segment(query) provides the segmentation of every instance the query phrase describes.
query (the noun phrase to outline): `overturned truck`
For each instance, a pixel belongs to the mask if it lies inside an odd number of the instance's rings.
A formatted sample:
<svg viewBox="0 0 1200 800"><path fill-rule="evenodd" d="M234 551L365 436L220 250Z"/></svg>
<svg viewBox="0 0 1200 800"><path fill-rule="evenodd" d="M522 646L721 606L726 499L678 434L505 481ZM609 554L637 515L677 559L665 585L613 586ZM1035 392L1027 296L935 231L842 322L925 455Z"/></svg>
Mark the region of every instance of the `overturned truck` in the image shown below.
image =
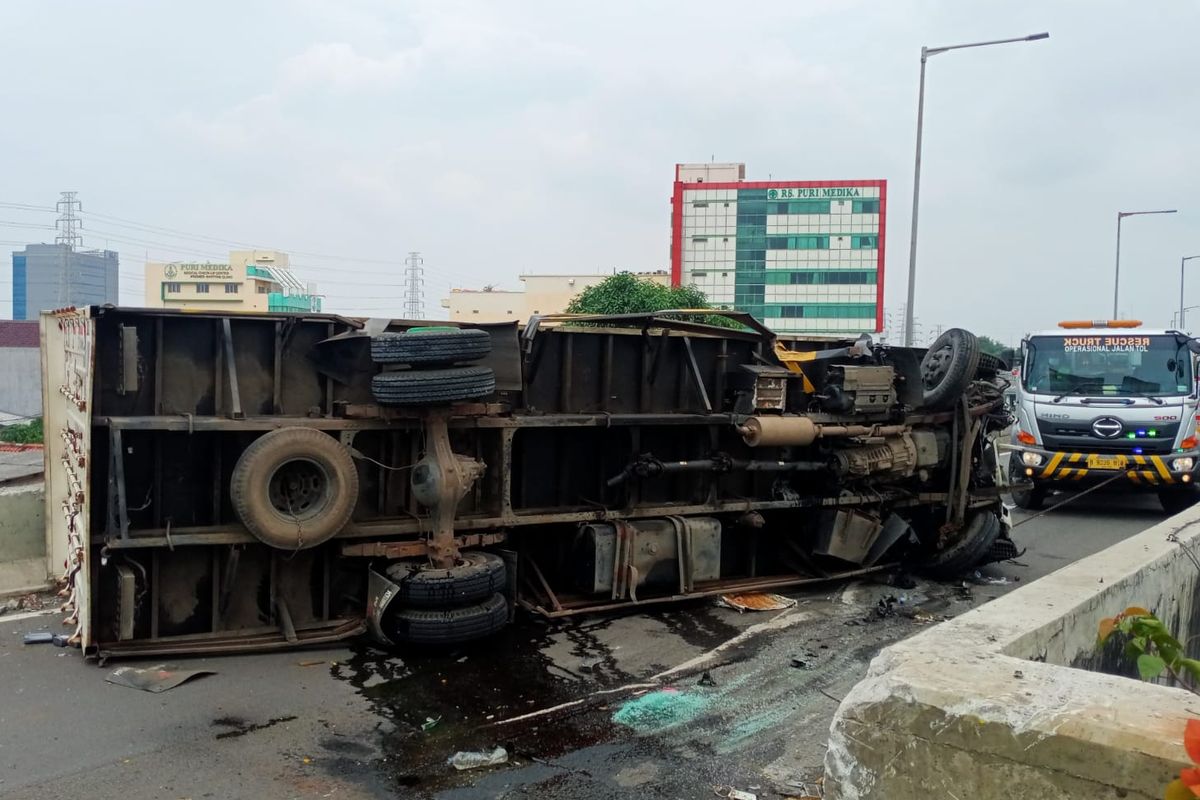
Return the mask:
<svg viewBox="0 0 1200 800"><path fill-rule="evenodd" d="M1015 554L998 491L990 433L1007 426L1002 363L981 353L971 333L950 330L927 351L874 345L869 339L780 338L743 313L722 313L738 327L721 327L697 312L534 318L527 323L459 327L399 320L358 320L329 315L198 313L93 306L42 315L48 514L54 558L62 565L73 642L95 657L269 649L331 642L368 633L387 645L455 643L494 633L519 609L549 617L789 586L901 567L948 575Z"/></svg>

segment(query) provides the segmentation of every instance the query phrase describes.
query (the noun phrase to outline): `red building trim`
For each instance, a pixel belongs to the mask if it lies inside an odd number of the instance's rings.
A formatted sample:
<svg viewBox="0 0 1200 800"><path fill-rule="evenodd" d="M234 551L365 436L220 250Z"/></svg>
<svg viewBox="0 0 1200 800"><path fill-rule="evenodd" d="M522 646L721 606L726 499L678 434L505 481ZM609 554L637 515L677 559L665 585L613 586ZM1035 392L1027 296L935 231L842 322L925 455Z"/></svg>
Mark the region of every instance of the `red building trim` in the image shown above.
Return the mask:
<svg viewBox="0 0 1200 800"><path fill-rule="evenodd" d="M671 274L671 287L677 287L681 286L682 268L683 203L684 183L678 180L679 168L677 164L672 201L672 213L671 217L672 233L670 252Z"/></svg>
<svg viewBox="0 0 1200 800"><path fill-rule="evenodd" d="M883 332L884 320L885 254L887 207L887 181L882 179L879 183L880 193L877 262L877 293L876 326L875 330L877 334Z"/></svg>

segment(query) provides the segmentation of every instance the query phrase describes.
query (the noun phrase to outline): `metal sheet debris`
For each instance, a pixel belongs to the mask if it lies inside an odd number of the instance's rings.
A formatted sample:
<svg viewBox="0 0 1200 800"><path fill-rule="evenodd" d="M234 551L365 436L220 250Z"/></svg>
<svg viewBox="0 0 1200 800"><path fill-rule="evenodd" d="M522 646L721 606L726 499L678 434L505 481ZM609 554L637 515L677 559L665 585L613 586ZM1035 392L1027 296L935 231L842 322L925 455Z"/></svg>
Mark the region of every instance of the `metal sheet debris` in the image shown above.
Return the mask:
<svg viewBox="0 0 1200 800"><path fill-rule="evenodd" d="M722 595L719 599L719 604L735 609L741 612L750 611L772 611L783 610L794 607L797 603L796 599L787 598L777 594L767 593L741 593Z"/></svg>
<svg viewBox="0 0 1200 800"><path fill-rule="evenodd" d="M142 669L126 666L117 668L105 678L106 682L153 693L161 693L176 687L189 680L206 675L216 674L215 670L180 670L168 669L164 664Z"/></svg>

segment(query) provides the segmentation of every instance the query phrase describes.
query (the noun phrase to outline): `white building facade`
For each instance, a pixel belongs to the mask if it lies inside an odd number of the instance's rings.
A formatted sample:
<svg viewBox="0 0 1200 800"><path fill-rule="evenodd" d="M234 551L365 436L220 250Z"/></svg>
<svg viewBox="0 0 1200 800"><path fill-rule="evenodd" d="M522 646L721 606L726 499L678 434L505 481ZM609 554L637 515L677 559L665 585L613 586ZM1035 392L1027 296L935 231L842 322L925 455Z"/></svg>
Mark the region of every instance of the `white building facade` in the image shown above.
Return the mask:
<svg viewBox="0 0 1200 800"><path fill-rule="evenodd" d="M883 328L884 249L886 226L886 180L809 181L744 181L744 164L677 164L672 205L671 277L673 285L693 285L705 293L713 305L750 312L769 327L780 332L827 333L879 332Z"/></svg>

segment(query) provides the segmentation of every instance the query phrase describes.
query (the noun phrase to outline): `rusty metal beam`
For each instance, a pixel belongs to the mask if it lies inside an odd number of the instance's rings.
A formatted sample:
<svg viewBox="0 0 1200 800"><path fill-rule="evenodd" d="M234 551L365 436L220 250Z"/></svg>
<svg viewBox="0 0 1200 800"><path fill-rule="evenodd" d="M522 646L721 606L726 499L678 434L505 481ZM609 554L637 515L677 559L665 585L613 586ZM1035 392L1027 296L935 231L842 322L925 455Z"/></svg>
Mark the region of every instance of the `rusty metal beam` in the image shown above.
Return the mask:
<svg viewBox="0 0 1200 800"><path fill-rule="evenodd" d="M755 501L743 499L714 503L688 505L638 506L612 510L598 509L553 513L530 513L499 516L459 517L455 522L456 532L602 520L629 519L676 514L684 516L741 512L753 510L784 510L804 508L873 505L885 502L896 508L945 503L949 497L944 493L922 493L913 495L896 492L879 492L866 495L788 500ZM243 529L232 527L172 527L169 541L162 529L138 531L127 540L105 535L92 536L92 544L107 546L111 550L154 547L252 543L258 541ZM339 540L421 534L427 525L405 516L385 520L351 523L338 536ZM980 491L972 493L971 507L992 504L996 498L995 492Z"/></svg>
<svg viewBox="0 0 1200 800"><path fill-rule="evenodd" d="M424 540L415 539L407 541L387 541L344 543L340 549L341 556L397 559L408 558L421 558L428 554L428 546ZM470 534L454 538L459 549L486 547L505 542L508 538L504 532L488 534Z"/></svg>
<svg viewBox="0 0 1200 800"><path fill-rule="evenodd" d="M557 600L555 608L547 609L523 597L518 596L518 603L528 611L549 618L560 618L583 614L589 614L633 608L644 608L657 605L668 604L731 593L775 590L851 579L896 568L896 564L890 563L830 575L826 577L784 576L756 579L736 579L700 584L696 590L688 593L615 602L606 602L602 600L578 599Z"/></svg>

